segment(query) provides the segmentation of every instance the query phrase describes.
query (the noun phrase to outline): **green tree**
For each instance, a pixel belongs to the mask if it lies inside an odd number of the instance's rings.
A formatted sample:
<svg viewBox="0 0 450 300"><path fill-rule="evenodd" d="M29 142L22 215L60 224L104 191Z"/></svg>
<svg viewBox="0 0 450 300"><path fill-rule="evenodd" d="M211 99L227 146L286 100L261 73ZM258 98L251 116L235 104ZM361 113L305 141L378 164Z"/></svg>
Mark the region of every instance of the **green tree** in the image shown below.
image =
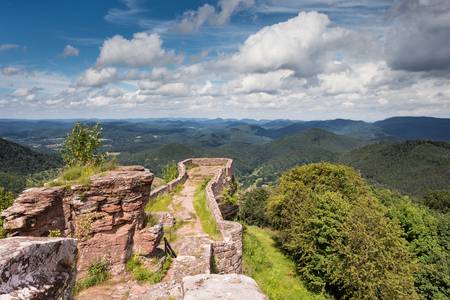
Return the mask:
<svg viewBox="0 0 450 300"><path fill-rule="evenodd" d="M435 191L431 191L423 198L423 203L430 208L444 213L450 212L450 190L433 190Z"/></svg>
<svg viewBox="0 0 450 300"><path fill-rule="evenodd" d="M425 207L412 202L410 198L385 189L375 189L376 194L388 207L388 216L400 224L403 230L403 235L408 242L410 252L418 260L419 266L417 272L414 273L416 290L426 299L450 299L450 256L448 246L448 237L450 224L448 214L434 213Z"/></svg>
<svg viewBox="0 0 450 300"><path fill-rule="evenodd" d="M266 209L267 201L269 197L269 193L266 189L262 188L257 188L245 193L240 200L239 211L239 219L246 223L250 225L263 226L267 226L269 223L268 219L266 215Z"/></svg>
<svg viewBox="0 0 450 300"><path fill-rule="evenodd" d="M99 123L92 127L87 126L80 123L77 123L67 137L62 150L62 156L68 167L77 166L98 165L105 161L105 154L97 152L102 144L101 138L102 136L102 129Z"/></svg>
<svg viewBox="0 0 450 300"><path fill-rule="evenodd" d="M15 197L13 193L7 191L2 187L0 187L0 213L5 209L11 206L13 203ZM0 238L2 238L6 237L6 230L3 229L3 220L0 216Z"/></svg>
<svg viewBox="0 0 450 300"><path fill-rule="evenodd" d="M166 182L167 183L177 178L178 174L178 169L177 165L173 160L172 162L164 167L162 174L163 178Z"/></svg>
<svg viewBox="0 0 450 300"><path fill-rule="evenodd" d="M370 188L355 170L345 166L326 163L320 163L294 168L283 175L268 203L268 212L275 226L281 230L281 244L292 256L297 264L299 272L312 290L319 292L325 291L338 298L349 299L395 299L404 298L413 299L417 298L413 283L414 266L400 227L386 216L386 209L372 194Z"/></svg>

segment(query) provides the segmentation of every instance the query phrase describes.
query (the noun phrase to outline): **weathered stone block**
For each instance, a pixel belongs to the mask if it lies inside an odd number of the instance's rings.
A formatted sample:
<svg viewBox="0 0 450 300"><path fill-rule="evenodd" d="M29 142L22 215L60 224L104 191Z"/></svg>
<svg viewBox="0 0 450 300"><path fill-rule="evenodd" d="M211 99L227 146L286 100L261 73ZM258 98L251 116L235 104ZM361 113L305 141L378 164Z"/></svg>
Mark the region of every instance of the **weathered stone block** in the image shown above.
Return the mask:
<svg viewBox="0 0 450 300"><path fill-rule="evenodd" d="M152 254L159 245L164 234L163 228L161 224L159 224L152 227L146 227L142 229L135 232L133 240L133 252L143 256L148 256Z"/></svg>
<svg viewBox="0 0 450 300"><path fill-rule="evenodd" d="M59 238L16 237L0 240L0 299L71 299L71 292L75 281L77 250L75 239Z"/></svg>
<svg viewBox="0 0 450 300"><path fill-rule="evenodd" d="M266 296L261 292L256 282L249 277L243 275L233 274L224 275L202 274L200 275L183 277L183 282L184 300L207 300L214 299L233 300L237 299L266 300Z"/></svg>

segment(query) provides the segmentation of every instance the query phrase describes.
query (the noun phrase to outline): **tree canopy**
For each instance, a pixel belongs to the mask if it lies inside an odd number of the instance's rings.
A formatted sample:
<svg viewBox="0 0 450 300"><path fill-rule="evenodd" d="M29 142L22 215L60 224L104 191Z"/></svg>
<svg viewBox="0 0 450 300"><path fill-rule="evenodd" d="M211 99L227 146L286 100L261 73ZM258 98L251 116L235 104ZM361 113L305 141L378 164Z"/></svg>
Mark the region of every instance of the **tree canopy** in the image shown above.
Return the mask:
<svg viewBox="0 0 450 300"><path fill-rule="evenodd" d="M386 216L386 209L372 193L369 187L357 172L349 167L325 163L318 163L295 168L284 174L269 201L268 212L274 226L281 230L281 243L296 262L300 273L311 289L318 292L325 291L338 298L351 299L396 299L401 298L416 299L417 295L414 288L413 272L415 265L408 249L407 242L402 236L401 226Z"/></svg>

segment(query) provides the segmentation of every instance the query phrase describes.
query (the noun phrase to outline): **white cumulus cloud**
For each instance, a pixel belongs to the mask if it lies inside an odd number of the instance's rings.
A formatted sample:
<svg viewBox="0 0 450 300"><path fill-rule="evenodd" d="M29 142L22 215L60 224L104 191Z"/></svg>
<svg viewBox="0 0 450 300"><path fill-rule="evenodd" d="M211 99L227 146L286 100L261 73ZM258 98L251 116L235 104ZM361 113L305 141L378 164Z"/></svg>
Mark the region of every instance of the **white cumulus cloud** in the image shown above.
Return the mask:
<svg viewBox="0 0 450 300"><path fill-rule="evenodd" d="M85 71L85 72L78 80L78 84L81 86L101 86L116 80L117 78L117 70L114 68L108 67L110 68L100 68L102 69L91 68Z"/></svg>
<svg viewBox="0 0 450 300"><path fill-rule="evenodd" d="M337 65L333 63L338 56L347 47L351 47L354 40L352 32L342 28L329 26L331 22L326 15L315 12L301 12L298 16L288 20L288 21L265 27L248 38L240 49L240 51L231 58L231 62L234 67L243 71L254 72L265 72L274 71L280 69L287 69L294 70L298 76L310 76L330 70L336 69Z"/></svg>
<svg viewBox="0 0 450 300"><path fill-rule="evenodd" d="M171 63L177 63L181 62L181 57L176 55L174 51L164 49L162 43L160 36L157 34L142 33L135 33L132 39L128 40L122 36L117 35L105 41L101 47L100 54L97 60L97 65L101 66L112 65L120 65L134 67L161 65Z"/></svg>

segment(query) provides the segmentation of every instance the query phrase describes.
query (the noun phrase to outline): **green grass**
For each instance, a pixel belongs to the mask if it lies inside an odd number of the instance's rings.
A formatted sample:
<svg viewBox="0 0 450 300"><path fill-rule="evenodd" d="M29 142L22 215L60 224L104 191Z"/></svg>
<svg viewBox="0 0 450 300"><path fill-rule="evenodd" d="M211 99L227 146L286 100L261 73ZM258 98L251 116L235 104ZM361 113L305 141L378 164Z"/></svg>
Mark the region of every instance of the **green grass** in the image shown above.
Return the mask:
<svg viewBox="0 0 450 300"><path fill-rule="evenodd" d="M172 262L171 257L167 257L163 264L162 269L157 272L153 272L146 267L142 262L140 257L134 254L127 263L126 270L131 273L134 279L140 283L147 282L151 284L155 284L160 282L166 274L169 269Z"/></svg>
<svg viewBox="0 0 450 300"><path fill-rule="evenodd" d="M164 230L165 236L169 242L174 242L178 237L176 231L184 225L187 223L183 220L176 220L175 225L173 226L168 227L164 227Z"/></svg>
<svg viewBox="0 0 450 300"><path fill-rule="evenodd" d="M169 192L164 194L160 195L154 200L149 201L146 206L145 209L146 212L159 212L168 211L168 207L172 201L172 196Z"/></svg>
<svg viewBox="0 0 450 300"><path fill-rule="evenodd" d="M159 195L156 199L150 201L146 204L145 211L148 212L164 212L169 210L168 208L172 201L174 195L178 194L182 191L183 187L183 185L179 184L173 191Z"/></svg>
<svg viewBox="0 0 450 300"><path fill-rule="evenodd" d="M244 240L243 267L245 274L251 277L257 282L264 293L268 296L270 300L292 300L327 299L322 295L318 295L308 291L299 278L296 273L296 268L294 262L286 256L276 246L271 231L253 226L248 226L245 231Z"/></svg>
<svg viewBox="0 0 450 300"><path fill-rule="evenodd" d="M208 234L211 238L216 240L221 238L221 234L219 230L218 226L207 204L205 188L210 179L205 179L204 182L197 187L194 197L194 202L193 202L196 213L200 220L204 232Z"/></svg>
<svg viewBox="0 0 450 300"><path fill-rule="evenodd" d="M58 178L45 184L45 186L69 186L75 184L79 184L85 186L90 186L90 177L96 174L99 174L116 168L116 164L115 161L111 161L97 166L90 166L92 165L84 166L78 166L68 167L64 169Z"/></svg>
<svg viewBox="0 0 450 300"><path fill-rule="evenodd" d="M81 280L76 282L73 292L75 296L76 295L83 290L96 285L100 284L104 282L110 278L109 266L108 262L104 261L105 260L101 260L89 267L88 273L87 277Z"/></svg>

